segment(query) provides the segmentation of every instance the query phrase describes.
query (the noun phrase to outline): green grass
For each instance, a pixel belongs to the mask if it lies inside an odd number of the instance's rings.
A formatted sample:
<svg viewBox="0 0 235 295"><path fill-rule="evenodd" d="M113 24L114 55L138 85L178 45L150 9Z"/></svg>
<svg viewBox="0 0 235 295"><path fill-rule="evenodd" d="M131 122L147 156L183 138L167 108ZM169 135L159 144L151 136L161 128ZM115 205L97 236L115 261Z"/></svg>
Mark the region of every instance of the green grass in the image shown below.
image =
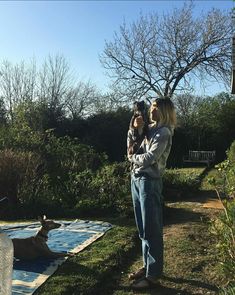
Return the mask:
<svg viewBox="0 0 235 295"><path fill-rule="evenodd" d="M185 177L190 176L191 178L195 178L200 177L201 174L205 171L205 167L196 167L194 168L180 168L170 169L166 169L166 173L173 173L175 175L180 175L181 177Z"/></svg>
<svg viewBox="0 0 235 295"><path fill-rule="evenodd" d="M128 273L135 271L142 266L142 259L141 255L122 273L121 278L115 288L110 294L115 295L124 295L147 294L156 295L197 294L208 294L213 295L217 294L218 289L218 285L221 281L216 271L217 257L215 250L215 241L208 229L209 225L208 220L204 215L208 215L208 211L202 207L196 207L192 201L191 207L185 208L184 203L179 202L179 206L175 203L171 205L174 209L174 217L169 221L169 210L168 217L169 224L164 227L164 275L160 280L160 284L157 288L146 291L142 291L136 292L130 288L130 282L128 279ZM182 219L183 214L186 218ZM195 219L195 214L197 214Z"/></svg>
<svg viewBox="0 0 235 295"><path fill-rule="evenodd" d="M103 221L109 222L115 226L101 238L83 250L74 257L68 259L35 293L37 295L84 295L82 294L106 295L110 294L110 290L115 290L115 286L118 286L118 282L120 275L124 270L123 276L127 277L127 270L131 262L136 258L136 254L139 250L140 242L137 237L137 232L134 220L126 219L115 219L107 218ZM207 226L203 225L197 226L193 222L187 229L188 234L178 237L178 230L181 228L176 228L174 235L170 239L166 241L166 257L165 266L167 273L173 277L178 275L179 269L183 278L187 279L198 278L202 279L203 276L210 277L211 269L207 272L207 265L211 265L211 253L207 253L209 259L205 261L203 257L205 254L204 249L210 249ZM185 168L181 169L174 169L172 173L175 175L180 174L179 181L179 185L190 184L195 180L202 179L200 190L213 190L207 182L207 178L215 175L218 177L217 169L212 169L206 175L205 168ZM129 294L129 291L125 291L129 284L124 278L124 290L116 290L116 294ZM183 203L179 203L185 210L188 220L189 216L187 205ZM191 265L195 263L195 270L191 273ZM175 285L172 282L172 289L179 287L179 284ZM199 232L202 232L203 242L199 237ZM174 214L174 220L178 218ZM138 265L142 263L140 258ZM87 218L93 221L94 218ZM178 208L177 203L174 207Z"/></svg>
<svg viewBox="0 0 235 295"><path fill-rule="evenodd" d="M113 229L109 230L103 237L89 246L83 251L79 253L74 257L70 258L57 270L55 274L48 279L45 284L40 287L35 293L37 295L54 295L61 294L65 295L86 294L106 294L112 284L115 284L115 273L120 273L120 269L131 259L135 249L137 234L135 225L133 221L125 220L113 220L107 220L114 225Z"/></svg>
<svg viewBox="0 0 235 295"><path fill-rule="evenodd" d="M217 169L213 168L212 168L202 180L200 188L202 190L210 191L208 190L214 190L214 185L210 184L208 181L209 178L214 178L216 182L217 183L221 185L222 183L221 175L220 174Z"/></svg>
<svg viewBox="0 0 235 295"><path fill-rule="evenodd" d="M225 288L222 289L219 293L219 295L235 295L235 285L231 286L229 286Z"/></svg>
<svg viewBox="0 0 235 295"><path fill-rule="evenodd" d="M199 188L202 180L204 177L207 171L205 167L201 168L202 167L199 167L195 168L191 168L171 169L167 169L166 172L163 177L163 194L166 198L166 200L172 200L181 199L182 197L183 196L189 198L198 191Z"/></svg>
<svg viewBox="0 0 235 295"><path fill-rule="evenodd" d="M205 169L205 167L195 167L191 168L179 168L173 169L173 170L178 172L182 174L188 175L189 174L193 174L200 175Z"/></svg>

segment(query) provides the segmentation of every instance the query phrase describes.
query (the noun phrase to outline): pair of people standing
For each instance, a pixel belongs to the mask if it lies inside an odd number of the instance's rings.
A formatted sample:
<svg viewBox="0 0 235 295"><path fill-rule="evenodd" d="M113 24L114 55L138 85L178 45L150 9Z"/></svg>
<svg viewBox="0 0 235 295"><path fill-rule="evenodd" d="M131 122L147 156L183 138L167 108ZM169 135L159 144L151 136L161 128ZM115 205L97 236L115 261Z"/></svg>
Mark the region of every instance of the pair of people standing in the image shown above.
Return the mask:
<svg viewBox="0 0 235 295"><path fill-rule="evenodd" d="M131 178L131 188L135 218L139 234L142 244L143 267L136 272L131 274L130 278L136 280L131 286L136 289L143 289L151 287L156 284L163 271L163 232L162 209L162 176L166 166L166 162L169 155L172 143L172 139L174 128L176 124L176 116L174 106L170 99L156 99L152 104L150 108L150 118L151 124L145 128L145 123L142 116L140 115L133 119L127 137L127 152L128 158L132 165Z"/></svg>

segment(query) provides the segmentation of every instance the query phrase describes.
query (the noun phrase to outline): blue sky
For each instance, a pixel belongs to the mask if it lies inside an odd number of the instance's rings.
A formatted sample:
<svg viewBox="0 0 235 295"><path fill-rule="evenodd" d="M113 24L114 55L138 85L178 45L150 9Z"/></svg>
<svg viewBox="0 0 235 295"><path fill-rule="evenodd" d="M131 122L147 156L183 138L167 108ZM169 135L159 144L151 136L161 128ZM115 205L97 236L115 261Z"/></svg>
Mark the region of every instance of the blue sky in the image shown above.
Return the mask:
<svg viewBox="0 0 235 295"><path fill-rule="evenodd" d="M124 19L128 22L136 20L141 12L145 14L151 12L156 11L161 14L172 9L172 7L179 7L184 5L184 1L139 1L0 1L0 61L6 59L14 63L19 62L23 60L29 62L33 57L39 65L49 54L53 55L62 54L66 59L70 65L77 79L87 80L89 79L95 83L101 90L105 90L108 83L108 79L104 74L104 70L99 61L99 54L103 52L105 40L111 41L115 30L117 32ZM233 0L213 1L202 1L194 1L195 5L195 15L205 11L209 10L213 7L223 10L231 10L234 5ZM223 90L223 86L214 84L210 87L208 87L205 94L209 95L217 92Z"/></svg>

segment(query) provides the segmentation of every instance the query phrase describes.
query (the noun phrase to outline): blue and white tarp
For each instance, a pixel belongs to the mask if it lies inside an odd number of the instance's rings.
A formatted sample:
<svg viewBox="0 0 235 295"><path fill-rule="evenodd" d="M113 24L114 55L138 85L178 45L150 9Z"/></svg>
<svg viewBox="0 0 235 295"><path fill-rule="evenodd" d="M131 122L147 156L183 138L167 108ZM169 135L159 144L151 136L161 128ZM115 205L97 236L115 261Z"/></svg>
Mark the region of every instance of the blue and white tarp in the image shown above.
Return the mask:
<svg viewBox="0 0 235 295"><path fill-rule="evenodd" d="M74 220L76 221L59 221L62 225L60 228L52 230L49 234L49 236L47 244L52 251L77 253L100 237L113 226L110 223L96 221ZM14 261L13 272L13 295L33 294L33 293L48 277L54 273L58 266L62 264L68 257L63 258L51 259L39 258L32 261L22 261L18 260ZM35 235L41 226L39 222L35 223L27 224L26 223L2 226L0 227L8 234L10 238L26 238Z"/></svg>

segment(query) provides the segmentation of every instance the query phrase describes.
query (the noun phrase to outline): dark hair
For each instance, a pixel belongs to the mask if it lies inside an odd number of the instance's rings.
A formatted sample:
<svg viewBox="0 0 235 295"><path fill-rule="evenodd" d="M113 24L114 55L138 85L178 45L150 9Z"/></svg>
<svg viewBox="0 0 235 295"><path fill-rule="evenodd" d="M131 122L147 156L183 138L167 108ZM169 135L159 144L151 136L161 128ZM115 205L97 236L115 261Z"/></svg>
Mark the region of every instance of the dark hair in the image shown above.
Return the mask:
<svg viewBox="0 0 235 295"><path fill-rule="evenodd" d="M146 131L145 129L146 129L148 125L148 121L147 108L145 102L143 101L137 102L139 101L135 101L133 105L133 115L131 119L129 128L132 129L133 127L134 121L136 117L141 116L142 116L143 120L145 124L144 126L144 131Z"/></svg>

